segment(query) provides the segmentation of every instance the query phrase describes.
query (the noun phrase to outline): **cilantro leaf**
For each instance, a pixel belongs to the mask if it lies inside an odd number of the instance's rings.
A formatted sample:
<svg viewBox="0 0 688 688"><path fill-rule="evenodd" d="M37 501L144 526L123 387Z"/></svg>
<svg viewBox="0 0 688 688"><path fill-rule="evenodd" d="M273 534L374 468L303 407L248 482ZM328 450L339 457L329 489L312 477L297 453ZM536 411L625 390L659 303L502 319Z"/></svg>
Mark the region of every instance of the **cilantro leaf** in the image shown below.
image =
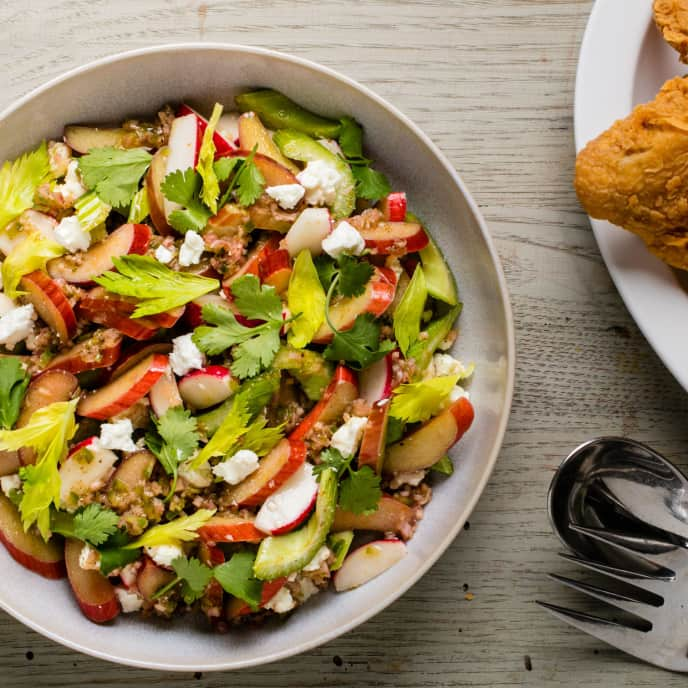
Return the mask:
<svg viewBox="0 0 688 688"><path fill-rule="evenodd" d="M107 575L117 568L121 568L137 560L141 555L140 549L124 549L131 539L125 529L118 529L111 535L110 535L105 543L97 548L100 558L100 571L103 575Z"/></svg>
<svg viewBox="0 0 688 688"><path fill-rule="evenodd" d="M326 470L331 469L335 471L339 477L347 469L351 462L353 457L346 457L342 455L340 451L332 447L330 447L323 450L320 454L320 463L313 467L313 473L317 478Z"/></svg>
<svg viewBox="0 0 688 688"><path fill-rule="evenodd" d="M214 170L218 181L222 182L227 180L234 169L243 159L239 157L224 157L214 162Z"/></svg>
<svg viewBox="0 0 688 688"><path fill-rule="evenodd" d="M167 175L161 185L162 194L170 201L183 207L175 210L169 216L168 221L173 228L182 233L191 230L202 232L213 213L203 204L200 198L203 183L200 175L194 169L190 168L186 170L178 170Z"/></svg>
<svg viewBox="0 0 688 688"><path fill-rule="evenodd" d="M342 255L339 261L339 266L340 278L338 284L338 289L340 294L345 297L353 297L361 295L365 290L367 284L374 272L373 266L364 261L359 261L352 257L347 255Z"/></svg>
<svg viewBox="0 0 688 688"><path fill-rule="evenodd" d="M335 361L346 361L355 368L362 369L367 367L394 349L394 344L390 341L379 342L380 326L375 320L373 314L366 313L357 316L352 328L345 331L335 331L332 341L324 351L323 355L325 359Z"/></svg>
<svg viewBox="0 0 688 688"><path fill-rule="evenodd" d="M459 379L459 375L451 375L437 377L412 383L399 385L393 391L393 397L389 412L390 416L397 418L405 422L420 422L428 419L439 411L448 399L451 392Z"/></svg>
<svg viewBox="0 0 688 688"><path fill-rule="evenodd" d="M250 328L238 322L231 310L227 307L219 306L215 304L205 304L202 309L202 318L209 325L199 326L194 330L193 341L203 352L212 356L219 354L235 344L248 340L255 335L255 328Z"/></svg>
<svg viewBox="0 0 688 688"><path fill-rule="evenodd" d="M213 574L215 578L226 592L246 602L255 610L260 606L263 583L255 578L253 572L253 567L255 559L255 553L248 551L242 551L234 554L230 560L215 567Z"/></svg>
<svg viewBox="0 0 688 688"><path fill-rule="evenodd" d="M321 254L323 255L316 256L313 261L321 283L324 289L328 290L334 278L338 272L337 266L335 260L326 254Z"/></svg>
<svg viewBox="0 0 688 688"><path fill-rule="evenodd" d="M79 159L78 164L85 186L92 190L96 191L99 198L106 203L114 207L123 208L129 206L138 189L140 180L146 172L153 157L143 148L121 149L111 147L93 148Z"/></svg>
<svg viewBox="0 0 688 688"><path fill-rule="evenodd" d="M99 284L114 293L137 298L140 302L130 317L137 318L164 312L181 306L192 300L219 288L220 284L217 280L171 269L149 256L131 254L112 259L118 272L108 271L92 279Z"/></svg>
<svg viewBox="0 0 688 688"><path fill-rule="evenodd" d="M352 163L351 167L353 175L356 181L356 192L359 197L372 201L376 201L390 193L391 189L389 182L384 174L371 168L367 165L358 165Z"/></svg>
<svg viewBox="0 0 688 688"><path fill-rule="evenodd" d="M235 347L232 352L233 361L230 367L233 373L241 379L254 376L271 364L280 346L280 326L276 326L272 323L267 323L251 329L259 332L249 340L242 342Z"/></svg>
<svg viewBox="0 0 688 688"><path fill-rule="evenodd" d="M340 120L341 126L338 141L341 149L347 159L356 159L363 158L362 141L363 143L363 132L361 127L352 117L345 117Z"/></svg>
<svg viewBox="0 0 688 688"><path fill-rule="evenodd" d="M445 455L434 464L429 469L440 473L446 475L452 475L454 471L454 467L452 462L449 456Z"/></svg>
<svg viewBox="0 0 688 688"><path fill-rule="evenodd" d="M233 282L231 289L235 305L243 316L250 319L265 320L282 320L282 303L274 287L267 285L261 285L259 279L254 275L249 274L241 277Z"/></svg>
<svg viewBox="0 0 688 688"><path fill-rule="evenodd" d="M149 431L146 436L146 443L151 452L157 457L167 474L173 477L173 484L170 489L170 495L173 493L177 478L179 465L193 454L198 448L200 436L197 430L197 420L189 414L191 413L180 406L170 408L159 418L154 418L155 431Z"/></svg>
<svg viewBox="0 0 688 688"><path fill-rule="evenodd" d="M356 471L349 470L347 477L341 482L339 492L339 504L342 509L358 514L368 515L376 511L382 494L380 486L380 477L367 465Z"/></svg>
<svg viewBox="0 0 688 688"><path fill-rule="evenodd" d="M103 544L116 532L119 517L116 513L97 504L88 504L84 509L73 515L65 512L54 512L51 521L51 530L64 536L79 539L95 546Z"/></svg>
<svg viewBox="0 0 688 688"><path fill-rule="evenodd" d="M4 429L12 429L19 415L21 406L30 378L21 363L19 358L10 356L0 359L0 426Z"/></svg>
<svg viewBox="0 0 688 688"><path fill-rule="evenodd" d="M172 568L176 574L176 578L155 593L154 599L159 598L179 583L182 582L181 594L186 604L191 604L201 597L213 576L213 571L208 567L195 558L186 559L185 557L181 556L173 560L171 564Z"/></svg>
<svg viewBox="0 0 688 688"><path fill-rule="evenodd" d="M252 152L243 163L236 175L236 194L239 205L246 206L252 205L261 195L265 186L265 179L253 160L254 152Z"/></svg>

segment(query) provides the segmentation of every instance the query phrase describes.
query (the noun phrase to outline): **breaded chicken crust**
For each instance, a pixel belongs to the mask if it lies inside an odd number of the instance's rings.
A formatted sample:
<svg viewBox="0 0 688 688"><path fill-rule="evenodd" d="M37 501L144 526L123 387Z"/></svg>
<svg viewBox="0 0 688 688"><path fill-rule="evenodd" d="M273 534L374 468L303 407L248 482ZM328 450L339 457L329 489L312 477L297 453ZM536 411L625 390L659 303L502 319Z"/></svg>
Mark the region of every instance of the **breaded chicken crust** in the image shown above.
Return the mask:
<svg viewBox="0 0 688 688"><path fill-rule="evenodd" d="M575 189L582 206L591 217L608 221L640 235L652 252L674 267L688 269L688 77L677 77L665 83L654 101L636 107L626 119L619 120L582 150L576 160Z"/></svg>
<svg viewBox="0 0 688 688"><path fill-rule="evenodd" d="M674 49L678 51L683 62L688 62L688 0L654 0L654 13L655 21L664 38Z"/></svg>

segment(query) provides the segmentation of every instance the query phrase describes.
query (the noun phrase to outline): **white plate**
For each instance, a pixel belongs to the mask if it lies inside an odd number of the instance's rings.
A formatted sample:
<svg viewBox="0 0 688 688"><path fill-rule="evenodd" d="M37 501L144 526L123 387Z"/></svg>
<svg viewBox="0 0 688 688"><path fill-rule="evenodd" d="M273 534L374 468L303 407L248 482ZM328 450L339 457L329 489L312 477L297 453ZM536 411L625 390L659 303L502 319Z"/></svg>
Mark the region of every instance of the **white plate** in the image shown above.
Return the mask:
<svg viewBox="0 0 688 688"><path fill-rule="evenodd" d="M471 429L451 454L456 460L455 474L438 485L404 559L378 578L351 592L319 594L283 622L218 636L189 617L168 622L143 620L136 615L121 618L101 628L87 621L79 611L66 582L45 580L16 564L0 546L0 607L32 628L65 645L100 658L141 667L179 671L232 669L264 663L305 651L359 625L391 603L421 577L454 540L482 493L496 460L507 423L513 387L514 363L513 323L502 270L482 216L453 168L429 139L410 120L367 89L332 71L307 61L256 48L218 44L201 43L149 48L107 58L70 72L29 94L0 115L0 160L11 158L46 137L60 136L65 122L117 122L128 116L150 113L165 103L186 100L208 111L215 99L230 105L235 94L259 86L277 88L307 107L332 115L350 113L364 124L369 152L390 176L395 188L409 192L410 206L428 223L454 272L465 305L456 352L467 361L477 362L471 389L477 417Z"/></svg>
<svg viewBox="0 0 688 688"><path fill-rule="evenodd" d="M680 63L677 54L663 39L652 18L652 0L597 0L589 20L580 53L575 94L575 137L577 150L608 128L615 120L626 117L634 106L653 99L664 81L686 72L686 66ZM649 252L639 238L604 221L591 220L593 230L608 269L628 309L648 341L680 384L688 391L688 293L680 282L686 283L685 275L668 267Z"/></svg>

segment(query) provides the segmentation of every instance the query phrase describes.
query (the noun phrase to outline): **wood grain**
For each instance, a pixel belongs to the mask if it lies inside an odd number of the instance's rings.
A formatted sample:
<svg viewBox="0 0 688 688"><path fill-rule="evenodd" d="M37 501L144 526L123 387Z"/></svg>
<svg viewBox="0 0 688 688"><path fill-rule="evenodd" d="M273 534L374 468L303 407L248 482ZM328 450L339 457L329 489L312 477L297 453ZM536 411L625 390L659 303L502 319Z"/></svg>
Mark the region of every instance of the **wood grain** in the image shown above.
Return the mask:
<svg viewBox="0 0 688 688"><path fill-rule="evenodd" d="M344 0L207 1L185 0L6 0L0 4L0 107L66 69L109 53L154 44L197 39L240 42L274 48L319 61L365 83L415 120L441 147L467 182L490 224L510 285L518 333L518 375L513 413L498 467L470 522L470 526L419 584L383 613L346 636L304 655L270 666L228 674L198 676L155 673L118 667L72 653L0 613L0 685L15 688L74 684L107 688L150 685L219 687L231 684L266 687L455 686L679 686L686 679L645 666L552 620L532 603L535 598L572 602L573 598L545 579L545 572L568 569L556 556L558 545L546 522L545 495L554 468L568 451L588 437L608 433L625 434L650 443L681 464L688 444L687 397L666 372L629 317L603 265L587 220L578 207L571 185L573 160L572 97L578 48L591 3L587 0L450 0L349 2Z"/></svg>

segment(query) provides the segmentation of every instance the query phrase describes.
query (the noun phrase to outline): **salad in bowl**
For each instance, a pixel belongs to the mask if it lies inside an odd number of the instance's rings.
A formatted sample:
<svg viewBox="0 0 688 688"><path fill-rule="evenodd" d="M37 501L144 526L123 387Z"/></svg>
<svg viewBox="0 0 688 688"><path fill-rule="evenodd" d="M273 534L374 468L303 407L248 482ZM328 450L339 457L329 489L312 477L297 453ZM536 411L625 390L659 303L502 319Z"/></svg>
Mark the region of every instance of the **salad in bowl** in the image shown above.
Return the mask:
<svg viewBox="0 0 688 688"><path fill-rule="evenodd" d="M0 250L2 254L0 308L0 539L16 562L49 579L67 576L77 604L90 621L107 623L125 611L167 617L200 610L217 630L291 611L330 584L341 593L371 580L399 562L432 494L432 478L453 473L447 452L471 426L474 411L464 384L473 371L446 352L454 345L461 308L453 276L423 222L408 210L405 192L394 191L364 152L362 127L352 118L328 119L306 110L276 91L263 89L238 95L232 111L217 103L207 119L187 105L164 108L148 120L131 119L116 127L65 126L63 141L46 141L0 169Z"/></svg>

